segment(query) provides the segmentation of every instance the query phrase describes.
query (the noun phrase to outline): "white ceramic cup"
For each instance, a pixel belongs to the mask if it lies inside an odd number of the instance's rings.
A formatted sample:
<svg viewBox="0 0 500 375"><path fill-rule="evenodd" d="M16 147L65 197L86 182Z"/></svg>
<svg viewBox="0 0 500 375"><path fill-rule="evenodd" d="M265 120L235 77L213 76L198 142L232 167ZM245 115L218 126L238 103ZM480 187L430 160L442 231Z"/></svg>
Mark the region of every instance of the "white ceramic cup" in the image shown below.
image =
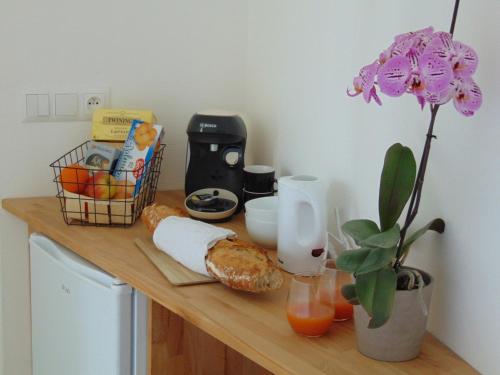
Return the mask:
<svg viewBox="0 0 500 375"><path fill-rule="evenodd" d="M246 224L246 228L249 235L253 242L268 248L275 248L277 243L277 233L278 227L277 222L266 221L250 218L247 215L245 219Z"/></svg>
<svg viewBox="0 0 500 375"><path fill-rule="evenodd" d="M245 211L247 217L259 220L270 221L277 222L278 210L278 196L271 196L267 197L258 198L250 200L245 203Z"/></svg>

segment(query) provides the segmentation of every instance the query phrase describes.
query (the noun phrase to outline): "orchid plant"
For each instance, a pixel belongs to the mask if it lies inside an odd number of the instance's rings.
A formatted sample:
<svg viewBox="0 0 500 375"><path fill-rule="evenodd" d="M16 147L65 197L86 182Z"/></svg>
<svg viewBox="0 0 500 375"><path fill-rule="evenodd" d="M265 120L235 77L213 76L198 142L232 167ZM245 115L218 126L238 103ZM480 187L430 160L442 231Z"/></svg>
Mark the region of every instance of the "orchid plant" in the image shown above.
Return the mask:
<svg viewBox="0 0 500 375"><path fill-rule="evenodd" d="M371 317L369 328L378 328L386 323L391 313L396 289L405 290L424 287L424 280L419 271L402 266L414 241L430 229L440 233L444 232L445 224L442 219L434 219L408 237L407 232L418 212L426 168L428 162L436 116L440 106L452 100L457 111L466 116L471 116L480 108L482 101L482 92L472 77L478 65L478 57L475 51L466 44L453 40L453 36L459 4L456 0L451 24L450 32L435 31L430 27L396 36L393 43L372 63L363 67L353 82L355 92L346 91L349 96L361 95L368 104L373 99L378 105L382 104L376 88L385 95L397 97L407 94L414 95L422 109L429 104L431 118L418 171L412 151L398 143L390 147L386 154L380 182L379 199L379 213L380 225L370 220L353 220L345 223L341 229L352 238L359 248L342 252L337 259L337 267L355 275L355 284L346 285L342 290L344 297L354 304L360 304ZM397 222L409 200L405 222L401 228Z"/></svg>

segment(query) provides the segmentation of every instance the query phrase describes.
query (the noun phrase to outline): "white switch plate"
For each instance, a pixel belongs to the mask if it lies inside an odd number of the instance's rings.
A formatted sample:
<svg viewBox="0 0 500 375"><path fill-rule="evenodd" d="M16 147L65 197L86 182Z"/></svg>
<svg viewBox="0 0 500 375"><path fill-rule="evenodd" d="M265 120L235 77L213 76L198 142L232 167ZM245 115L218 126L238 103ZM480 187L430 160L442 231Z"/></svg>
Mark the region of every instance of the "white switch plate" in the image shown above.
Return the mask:
<svg viewBox="0 0 500 375"><path fill-rule="evenodd" d="M78 93L55 93L54 98L54 112L55 116L78 117L79 112L78 99Z"/></svg>
<svg viewBox="0 0 500 375"><path fill-rule="evenodd" d="M48 116L50 116L50 101L48 93L31 93L25 95L25 114L26 118L33 119L47 119Z"/></svg>
<svg viewBox="0 0 500 375"><path fill-rule="evenodd" d="M38 89L27 89L23 91L20 103L22 103L22 114L23 122L27 123L46 122L62 122L85 121L91 120L93 111L99 107L106 107L110 106L110 101L109 88L96 86L92 87L77 85L73 88L63 87L53 87ZM87 103L91 98L91 106Z"/></svg>

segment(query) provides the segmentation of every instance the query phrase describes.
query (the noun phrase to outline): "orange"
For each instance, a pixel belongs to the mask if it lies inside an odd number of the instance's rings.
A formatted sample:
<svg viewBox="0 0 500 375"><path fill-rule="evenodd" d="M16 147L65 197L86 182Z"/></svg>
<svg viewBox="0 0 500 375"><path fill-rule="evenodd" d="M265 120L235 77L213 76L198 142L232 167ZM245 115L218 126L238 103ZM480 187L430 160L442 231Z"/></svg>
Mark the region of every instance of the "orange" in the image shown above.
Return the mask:
<svg viewBox="0 0 500 375"><path fill-rule="evenodd" d="M70 192L79 194L85 189L86 183L90 176L88 170L84 167L78 164L77 162L62 169L60 176L60 181L62 185L63 189Z"/></svg>

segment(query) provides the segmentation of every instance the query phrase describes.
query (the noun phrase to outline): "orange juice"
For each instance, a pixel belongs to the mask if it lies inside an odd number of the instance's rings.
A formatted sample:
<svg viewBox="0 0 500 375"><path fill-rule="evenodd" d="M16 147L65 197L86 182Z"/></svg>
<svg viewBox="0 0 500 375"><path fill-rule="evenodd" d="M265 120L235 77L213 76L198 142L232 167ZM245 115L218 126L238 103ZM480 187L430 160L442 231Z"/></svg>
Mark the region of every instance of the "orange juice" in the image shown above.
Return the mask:
<svg viewBox="0 0 500 375"><path fill-rule="evenodd" d="M334 307L334 315L336 321L342 321L347 320L352 318L353 314L353 305L348 302L342 295L341 288L335 288L335 290L330 292L326 290L321 291L320 296L320 302L325 305L328 305Z"/></svg>
<svg viewBox="0 0 500 375"><path fill-rule="evenodd" d="M335 320L341 321L351 319L353 315L353 305L348 302L343 296L340 288L336 288L335 295Z"/></svg>
<svg viewBox="0 0 500 375"><path fill-rule="evenodd" d="M324 335L329 330L334 318L334 310L332 306L317 302L313 302L308 304L289 305L287 312L287 317L290 324L294 331L300 334L312 337Z"/></svg>

